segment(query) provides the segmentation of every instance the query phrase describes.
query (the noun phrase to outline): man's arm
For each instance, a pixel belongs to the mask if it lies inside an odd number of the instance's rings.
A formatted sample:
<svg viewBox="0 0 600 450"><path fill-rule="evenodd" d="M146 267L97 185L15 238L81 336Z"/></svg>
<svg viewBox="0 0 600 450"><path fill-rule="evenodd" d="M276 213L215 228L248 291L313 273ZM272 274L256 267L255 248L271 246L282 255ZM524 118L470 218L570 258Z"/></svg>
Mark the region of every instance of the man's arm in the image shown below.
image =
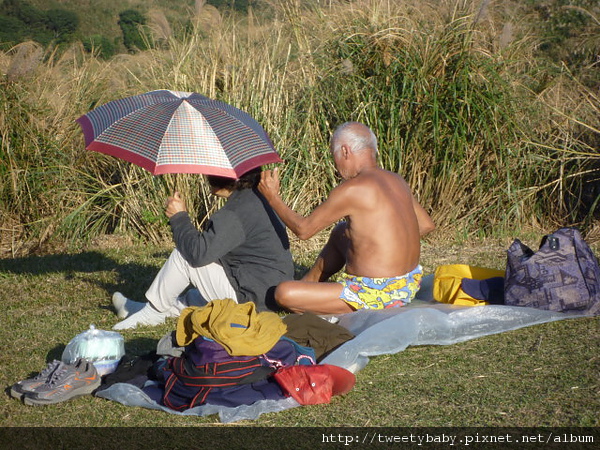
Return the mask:
<svg viewBox="0 0 600 450"><path fill-rule="evenodd" d="M420 236L422 237L429 233L435 229L435 225L428 213L426 211L417 201L413 195L413 206L418 223L419 227Z"/></svg>
<svg viewBox="0 0 600 450"><path fill-rule="evenodd" d="M287 227L297 236L303 240L308 239L326 227L334 223L341 218L349 214L347 203L344 199L346 194L346 189L340 189L344 185L340 185L331 192L328 199L316 208L309 216L305 217L295 212L284 203L279 194L280 185L278 169L262 171L261 180L258 187L260 191Z"/></svg>

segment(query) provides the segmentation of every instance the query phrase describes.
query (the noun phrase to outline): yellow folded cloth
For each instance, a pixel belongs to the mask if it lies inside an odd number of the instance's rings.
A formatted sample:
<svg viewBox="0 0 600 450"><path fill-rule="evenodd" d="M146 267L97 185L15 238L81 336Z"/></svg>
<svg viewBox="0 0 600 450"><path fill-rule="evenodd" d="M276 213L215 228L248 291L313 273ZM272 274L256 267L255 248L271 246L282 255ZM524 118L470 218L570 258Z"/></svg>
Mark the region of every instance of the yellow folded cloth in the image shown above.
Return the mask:
<svg viewBox="0 0 600 450"><path fill-rule="evenodd" d="M188 345L200 336L211 339L222 345L231 356L254 356L269 352L287 330L287 326L275 312L257 312L254 303L250 302L238 304L232 299L211 300L205 307L188 307L182 311L177 323L176 336L177 344L181 346Z"/></svg>

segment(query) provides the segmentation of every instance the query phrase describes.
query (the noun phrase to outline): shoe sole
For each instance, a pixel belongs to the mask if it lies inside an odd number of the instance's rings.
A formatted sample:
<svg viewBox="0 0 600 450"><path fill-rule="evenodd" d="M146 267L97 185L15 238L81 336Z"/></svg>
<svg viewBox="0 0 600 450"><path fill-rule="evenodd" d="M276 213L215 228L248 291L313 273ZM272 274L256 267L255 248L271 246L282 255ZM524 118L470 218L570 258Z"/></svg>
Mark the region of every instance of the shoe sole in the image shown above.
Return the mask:
<svg viewBox="0 0 600 450"><path fill-rule="evenodd" d="M28 395L29 393L24 393L22 399L24 404L31 406L38 406L49 405L59 403L83 396L92 394L101 384L100 379L97 380L99 381L88 386L83 386L79 388L69 391L65 394L52 399L38 399L34 397ZM30 393L31 394L35 395L35 391Z"/></svg>
<svg viewBox="0 0 600 450"><path fill-rule="evenodd" d="M17 399L22 400L23 396L29 393L35 393L34 388L28 389L25 388L17 383L11 387L10 394L11 397ZM42 385L43 383L39 382L41 383L37 386Z"/></svg>
<svg viewBox="0 0 600 450"><path fill-rule="evenodd" d="M23 392L16 390L13 386L10 391L10 396L15 399L21 400L23 397L27 392Z"/></svg>

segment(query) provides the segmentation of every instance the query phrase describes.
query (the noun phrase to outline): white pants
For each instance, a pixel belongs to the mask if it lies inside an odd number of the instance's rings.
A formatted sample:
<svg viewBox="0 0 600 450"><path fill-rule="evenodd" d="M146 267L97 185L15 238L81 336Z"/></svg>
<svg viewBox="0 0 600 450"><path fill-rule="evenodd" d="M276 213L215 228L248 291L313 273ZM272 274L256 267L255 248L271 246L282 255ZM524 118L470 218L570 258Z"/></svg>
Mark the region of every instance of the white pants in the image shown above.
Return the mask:
<svg viewBox="0 0 600 450"><path fill-rule="evenodd" d="M237 302L237 296L226 275L222 266L216 263L211 263L205 266L194 268L186 261L178 250L175 248L162 267L145 295L149 302L160 312L165 312L176 308L179 312L188 306L196 306L189 303L197 303L197 298L192 302L186 301L183 297L179 298L185 289L191 284L197 289L201 297L200 303L217 299L230 298ZM194 296L185 296L190 297L194 300Z"/></svg>

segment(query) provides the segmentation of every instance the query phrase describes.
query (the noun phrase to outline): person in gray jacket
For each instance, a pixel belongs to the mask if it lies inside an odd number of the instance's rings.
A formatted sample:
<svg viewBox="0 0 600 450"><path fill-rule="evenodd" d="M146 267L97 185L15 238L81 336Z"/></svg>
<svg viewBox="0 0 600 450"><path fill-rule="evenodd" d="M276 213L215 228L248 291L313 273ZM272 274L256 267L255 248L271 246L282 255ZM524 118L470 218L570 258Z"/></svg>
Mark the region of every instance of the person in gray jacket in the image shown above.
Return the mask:
<svg viewBox="0 0 600 450"><path fill-rule="evenodd" d="M286 228L257 188L261 173L260 167L242 175L239 180L207 175L212 194L228 200L206 223L203 230L199 231L192 223L183 200L177 192L167 200L166 214L169 219L176 247L157 275L146 293L147 303L132 301L119 292L113 294L112 302L119 318L124 319L112 328L116 330L134 328L139 325L157 325L163 323L167 317L177 317L186 306L197 306L216 299L230 298L239 303L254 302L258 311L279 309L274 300L274 292L277 285L283 281L293 279L294 269ZM187 292L195 295L180 295L191 285L196 288Z"/></svg>

